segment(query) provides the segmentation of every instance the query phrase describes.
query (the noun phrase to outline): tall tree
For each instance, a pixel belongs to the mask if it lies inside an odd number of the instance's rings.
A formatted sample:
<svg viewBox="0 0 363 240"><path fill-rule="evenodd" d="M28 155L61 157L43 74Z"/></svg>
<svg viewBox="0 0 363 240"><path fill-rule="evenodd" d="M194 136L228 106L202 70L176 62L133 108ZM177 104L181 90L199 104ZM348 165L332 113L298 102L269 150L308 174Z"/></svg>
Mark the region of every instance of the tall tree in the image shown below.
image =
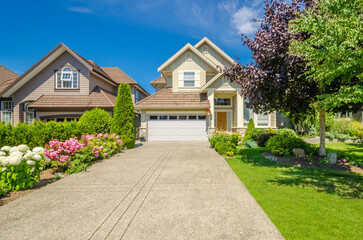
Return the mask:
<svg viewBox="0 0 363 240"><path fill-rule="evenodd" d="M356 111L363 107L363 4L363 0L319 0L315 5L299 13L297 18L291 21L289 25L291 34L306 33L308 37L304 39L298 38L294 39L290 46L291 53L300 55L307 63L308 70L304 73L309 81L314 82L319 86L319 94L316 105L320 111L320 138L325 140L325 117L324 110L333 111ZM321 154L324 149L320 149Z"/></svg>
<svg viewBox="0 0 363 240"><path fill-rule="evenodd" d="M131 92L129 84L121 83L118 90L118 94L116 99L116 103L113 112L113 116L111 124L111 133L114 133L120 136L120 138L123 142L124 146L128 148L133 148L135 145L134 121L134 106L132 100Z"/></svg>

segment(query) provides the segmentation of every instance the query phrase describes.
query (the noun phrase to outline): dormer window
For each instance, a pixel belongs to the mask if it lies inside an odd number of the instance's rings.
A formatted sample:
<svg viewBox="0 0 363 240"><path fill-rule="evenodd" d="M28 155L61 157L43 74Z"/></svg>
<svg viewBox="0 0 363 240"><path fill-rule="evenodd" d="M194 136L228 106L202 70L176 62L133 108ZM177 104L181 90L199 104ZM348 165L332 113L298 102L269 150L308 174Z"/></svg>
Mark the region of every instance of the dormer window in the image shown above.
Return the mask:
<svg viewBox="0 0 363 240"><path fill-rule="evenodd" d="M184 87L195 87L195 72L184 72Z"/></svg>
<svg viewBox="0 0 363 240"><path fill-rule="evenodd" d="M74 72L70 67L64 67L59 73L58 71L56 77L57 82L56 87L58 89L77 89L78 87L78 72Z"/></svg>

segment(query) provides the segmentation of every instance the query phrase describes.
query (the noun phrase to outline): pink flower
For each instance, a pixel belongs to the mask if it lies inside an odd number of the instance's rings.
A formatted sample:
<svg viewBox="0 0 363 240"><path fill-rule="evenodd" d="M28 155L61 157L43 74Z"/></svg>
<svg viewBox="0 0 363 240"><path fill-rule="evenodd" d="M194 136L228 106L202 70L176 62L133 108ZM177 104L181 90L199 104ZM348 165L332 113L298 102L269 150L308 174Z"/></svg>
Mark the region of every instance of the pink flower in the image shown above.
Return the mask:
<svg viewBox="0 0 363 240"><path fill-rule="evenodd" d="M94 158L98 158L99 155L97 154L93 155L96 157Z"/></svg>
<svg viewBox="0 0 363 240"><path fill-rule="evenodd" d="M347 163L346 159L341 160L345 163L346 161Z"/></svg>
<svg viewBox="0 0 363 240"><path fill-rule="evenodd" d="M104 137L107 138L108 136L108 134L104 134Z"/></svg>
<svg viewBox="0 0 363 240"><path fill-rule="evenodd" d="M107 157L108 155L108 153L104 153L104 156Z"/></svg>

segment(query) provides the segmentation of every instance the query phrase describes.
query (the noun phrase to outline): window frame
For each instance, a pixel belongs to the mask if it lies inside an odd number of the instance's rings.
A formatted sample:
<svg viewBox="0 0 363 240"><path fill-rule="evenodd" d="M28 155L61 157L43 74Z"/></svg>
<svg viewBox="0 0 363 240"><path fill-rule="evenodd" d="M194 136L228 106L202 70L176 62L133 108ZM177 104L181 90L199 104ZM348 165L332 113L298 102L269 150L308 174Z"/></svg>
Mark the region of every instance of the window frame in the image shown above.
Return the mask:
<svg viewBox="0 0 363 240"><path fill-rule="evenodd" d="M221 107L232 106L232 99L227 97L227 98L221 98L215 97L214 100L214 106ZM229 101L229 103L227 104L223 104L228 98ZM223 100L222 102L217 100ZM221 103L221 104L217 104L217 103Z"/></svg>
<svg viewBox="0 0 363 240"><path fill-rule="evenodd" d="M5 110L3 111L1 111L0 118L0 122L5 122L5 126L6 125L10 124L8 123L12 124L13 117L12 113L14 112ZM3 118L4 120L3 114L10 114L10 121L4 121Z"/></svg>
<svg viewBox="0 0 363 240"><path fill-rule="evenodd" d="M194 71L184 71L183 74L183 87L188 88L195 88L196 76L196 72ZM185 75L186 76L187 75L192 75L193 77L193 79L186 79ZM186 86L186 82L193 83L193 85L191 86ZM193 74L190 74L191 73Z"/></svg>
<svg viewBox="0 0 363 240"><path fill-rule="evenodd" d="M0 110L3 111L12 111L13 109L13 102L11 101L1 101L1 105ZM10 102L10 109L5 109L4 107L6 102L8 105Z"/></svg>
<svg viewBox="0 0 363 240"><path fill-rule="evenodd" d="M55 89L64 90L75 90L79 89L79 71L77 71L68 66L66 66L61 69L61 70L56 71L55 76ZM64 74L70 74L70 78L64 78ZM70 87L65 86L65 83L70 84ZM69 69L70 71L67 70Z"/></svg>

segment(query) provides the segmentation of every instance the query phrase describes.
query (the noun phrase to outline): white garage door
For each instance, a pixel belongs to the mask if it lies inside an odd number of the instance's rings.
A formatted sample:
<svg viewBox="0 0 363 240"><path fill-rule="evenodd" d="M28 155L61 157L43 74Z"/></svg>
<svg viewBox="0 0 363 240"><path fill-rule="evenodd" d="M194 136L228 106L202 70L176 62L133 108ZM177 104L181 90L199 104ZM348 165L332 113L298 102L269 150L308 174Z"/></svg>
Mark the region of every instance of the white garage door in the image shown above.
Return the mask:
<svg viewBox="0 0 363 240"><path fill-rule="evenodd" d="M156 120L148 120L148 140L151 141L203 141L208 140L207 135L207 125L205 119L195 120Z"/></svg>

